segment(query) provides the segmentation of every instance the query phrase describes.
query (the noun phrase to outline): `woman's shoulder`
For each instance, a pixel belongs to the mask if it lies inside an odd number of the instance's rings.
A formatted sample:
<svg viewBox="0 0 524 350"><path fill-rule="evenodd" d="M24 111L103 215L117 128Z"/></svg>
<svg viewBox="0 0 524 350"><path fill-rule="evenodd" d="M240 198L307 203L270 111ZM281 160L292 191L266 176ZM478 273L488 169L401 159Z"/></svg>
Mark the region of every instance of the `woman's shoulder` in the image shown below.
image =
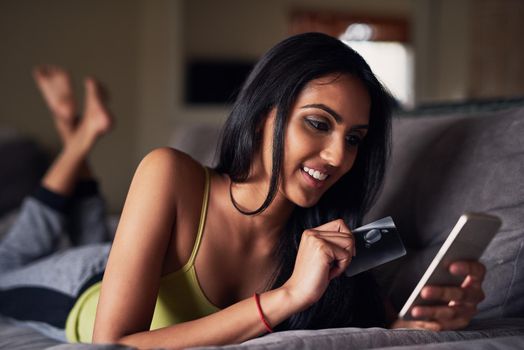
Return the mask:
<svg viewBox="0 0 524 350"><path fill-rule="evenodd" d="M139 166L140 170L149 170L160 173L175 179L191 178L197 174L203 174L203 165L184 152L170 147L160 147L149 152L142 160Z"/></svg>
<svg viewBox="0 0 524 350"><path fill-rule="evenodd" d="M151 151L142 159L135 175L147 182L149 187L154 187L161 188L166 191L180 194L186 192L195 186L200 188L205 177L203 165L184 152L168 147L161 147Z"/></svg>
<svg viewBox="0 0 524 350"><path fill-rule="evenodd" d="M186 172L199 169L202 171L202 165L197 161L187 154L181 151L174 148L168 147L159 147L149 152L142 160L141 164L143 163L149 165L162 166L166 166L175 170L179 172Z"/></svg>

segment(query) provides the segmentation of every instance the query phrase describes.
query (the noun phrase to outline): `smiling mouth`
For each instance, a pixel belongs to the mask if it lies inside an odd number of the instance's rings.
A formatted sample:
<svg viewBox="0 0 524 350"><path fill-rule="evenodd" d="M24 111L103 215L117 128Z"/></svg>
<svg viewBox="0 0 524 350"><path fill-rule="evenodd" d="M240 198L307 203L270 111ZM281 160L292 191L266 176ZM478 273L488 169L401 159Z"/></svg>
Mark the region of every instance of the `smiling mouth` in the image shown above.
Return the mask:
<svg viewBox="0 0 524 350"><path fill-rule="evenodd" d="M305 166L303 166L301 170L311 179L317 182L323 182L330 176L327 174L325 174L321 172L318 170L312 169Z"/></svg>

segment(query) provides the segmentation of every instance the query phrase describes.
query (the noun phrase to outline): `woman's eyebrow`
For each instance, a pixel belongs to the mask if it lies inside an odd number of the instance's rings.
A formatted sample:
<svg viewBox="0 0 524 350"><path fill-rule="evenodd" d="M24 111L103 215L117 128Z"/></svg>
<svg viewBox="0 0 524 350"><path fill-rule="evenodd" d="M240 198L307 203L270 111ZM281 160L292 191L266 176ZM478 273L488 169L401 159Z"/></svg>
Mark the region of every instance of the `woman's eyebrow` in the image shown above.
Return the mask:
<svg viewBox="0 0 524 350"><path fill-rule="evenodd" d="M343 122L343 118L336 112L332 109L324 104L309 104L301 107L301 109L308 108L317 108L322 110L326 112L332 116L335 120L337 124L341 124ZM351 129L351 130L362 129L367 129L370 127L366 124L361 124L363 125L354 125Z"/></svg>

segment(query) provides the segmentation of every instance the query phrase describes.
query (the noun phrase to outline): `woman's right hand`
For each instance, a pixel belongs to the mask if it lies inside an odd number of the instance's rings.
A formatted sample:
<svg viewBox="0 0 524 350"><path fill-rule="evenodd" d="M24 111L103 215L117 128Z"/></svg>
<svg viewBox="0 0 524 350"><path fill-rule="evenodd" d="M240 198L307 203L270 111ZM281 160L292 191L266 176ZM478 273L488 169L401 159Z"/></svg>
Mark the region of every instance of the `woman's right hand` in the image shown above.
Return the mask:
<svg viewBox="0 0 524 350"><path fill-rule="evenodd" d="M317 227L303 231L292 275L282 287L286 289L295 302L301 305L300 310L305 309L319 300L327 288L330 281L344 272L349 265L356 252L354 238L350 230L342 219L337 219Z"/></svg>

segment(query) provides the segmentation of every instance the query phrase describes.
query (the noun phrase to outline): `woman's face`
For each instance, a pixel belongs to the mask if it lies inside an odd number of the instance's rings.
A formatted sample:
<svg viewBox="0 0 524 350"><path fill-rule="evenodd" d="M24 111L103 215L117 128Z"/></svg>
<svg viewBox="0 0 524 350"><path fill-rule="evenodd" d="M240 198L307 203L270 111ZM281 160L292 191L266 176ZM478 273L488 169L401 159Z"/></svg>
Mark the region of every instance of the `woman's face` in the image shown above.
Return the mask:
<svg viewBox="0 0 524 350"><path fill-rule="evenodd" d="M283 174L279 194L301 207L310 207L316 204L323 194L345 174L351 169L357 156L359 144L366 135L369 123L370 97L365 87L358 79L346 74L333 74L309 82L298 96L289 116L285 135L283 161ZM274 110L266 120L263 139L263 164L267 174L271 176L272 153L272 132L275 113Z"/></svg>

